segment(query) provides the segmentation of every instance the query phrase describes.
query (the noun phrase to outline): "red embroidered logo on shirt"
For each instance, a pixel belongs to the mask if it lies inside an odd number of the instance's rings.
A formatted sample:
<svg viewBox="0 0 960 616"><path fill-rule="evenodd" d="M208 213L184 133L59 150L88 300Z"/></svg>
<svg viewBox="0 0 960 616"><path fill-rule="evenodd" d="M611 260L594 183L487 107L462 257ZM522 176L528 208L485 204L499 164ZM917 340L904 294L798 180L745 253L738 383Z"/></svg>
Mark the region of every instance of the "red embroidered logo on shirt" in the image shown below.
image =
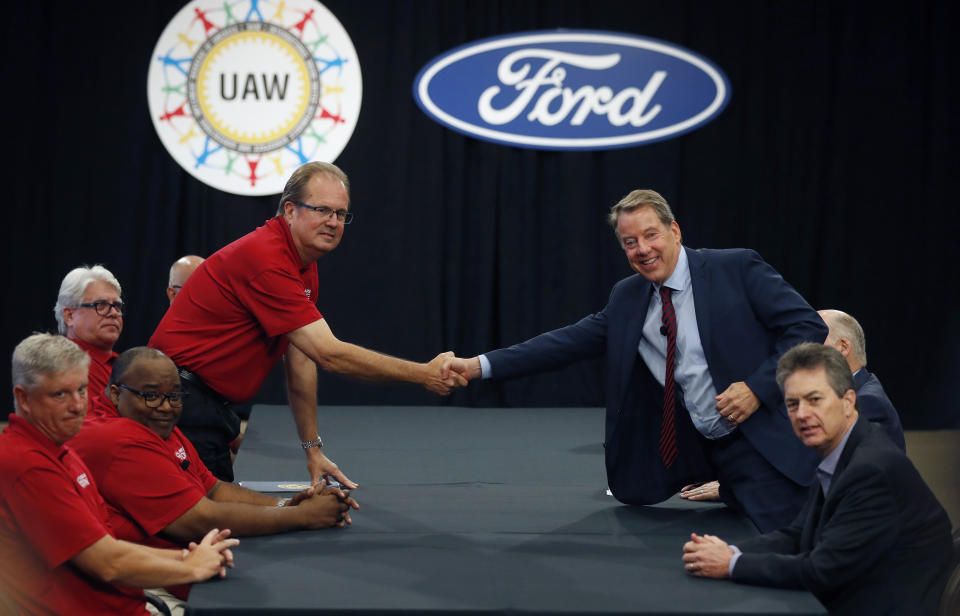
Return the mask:
<svg viewBox="0 0 960 616"><path fill-rule="evenodd" d="M80 486L84 488L88 487L90 485L90 481L85 473L82 473L76 477L77 481Z"/></svg>
<svg viewBox="0 0 960 616"><path fill-rule="evenodd" d="M181 461L185 461L187 459L187 455L185 451L184 447L180 447L175 453L176 458Z"/></svg>

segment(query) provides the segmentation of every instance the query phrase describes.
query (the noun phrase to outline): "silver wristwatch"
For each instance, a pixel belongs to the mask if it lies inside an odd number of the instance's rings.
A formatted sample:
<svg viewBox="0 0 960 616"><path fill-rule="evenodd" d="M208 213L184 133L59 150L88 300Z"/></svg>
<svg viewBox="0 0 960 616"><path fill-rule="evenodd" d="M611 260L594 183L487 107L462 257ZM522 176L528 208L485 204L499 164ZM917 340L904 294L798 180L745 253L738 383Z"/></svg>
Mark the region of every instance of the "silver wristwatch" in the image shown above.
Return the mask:
<svg viewBox="0 0 960 616"><path fill-rule="evenodd" d="M309 441L303 441L300 443L302 448L305 450L313 447L320 448L324 447L323 446L322 438L318 435L316 439Z"/></svg>

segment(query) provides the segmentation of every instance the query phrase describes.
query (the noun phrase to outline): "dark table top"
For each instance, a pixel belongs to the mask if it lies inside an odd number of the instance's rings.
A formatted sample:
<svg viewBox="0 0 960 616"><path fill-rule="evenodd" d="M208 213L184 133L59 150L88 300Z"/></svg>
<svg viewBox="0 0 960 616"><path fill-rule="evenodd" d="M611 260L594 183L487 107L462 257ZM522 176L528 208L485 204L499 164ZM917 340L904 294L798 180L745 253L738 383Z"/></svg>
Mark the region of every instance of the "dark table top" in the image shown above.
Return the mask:
<svg viewBox="0 0 960 616"><path fill-rule="evenodd" d="M350 527L243 539L235 552L237 565L225 579L194 586L189 603L191 614L361 613L702 614L825 614L823 607L807 592L762 588L690 577L682 569L681 548L691 531L714 534L733 541L756 534L750 523L721 505L689 503L675 498L655 507L624 506L606 494L601 438L602 409L471 409L444 407L321 407L320 414L326 453L361 487L353 493L361 506ZM287 407L256 406L235 468L238 482L304 483L307 469Z"/></svg>

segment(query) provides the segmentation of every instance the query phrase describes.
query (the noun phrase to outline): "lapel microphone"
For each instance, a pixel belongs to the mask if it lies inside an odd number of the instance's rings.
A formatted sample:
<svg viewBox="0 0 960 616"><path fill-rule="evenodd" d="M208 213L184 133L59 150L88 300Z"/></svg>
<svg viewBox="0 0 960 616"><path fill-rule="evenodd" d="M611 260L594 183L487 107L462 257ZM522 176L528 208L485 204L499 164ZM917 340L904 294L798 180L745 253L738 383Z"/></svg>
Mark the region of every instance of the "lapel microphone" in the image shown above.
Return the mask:
<svg viewBox="0 0 960 616"><path fill-rule="evenodd" d="M660 330L660 332L661 334L666 336L668 334L668 330L666 325L661 325Z"/></svg>
<svg viewBox="0 0 960 616"><path fill-rule="evenodd" d="M190 464L190 460L183 460L180 465L183 470L187 470L189 468Z"/></svg>

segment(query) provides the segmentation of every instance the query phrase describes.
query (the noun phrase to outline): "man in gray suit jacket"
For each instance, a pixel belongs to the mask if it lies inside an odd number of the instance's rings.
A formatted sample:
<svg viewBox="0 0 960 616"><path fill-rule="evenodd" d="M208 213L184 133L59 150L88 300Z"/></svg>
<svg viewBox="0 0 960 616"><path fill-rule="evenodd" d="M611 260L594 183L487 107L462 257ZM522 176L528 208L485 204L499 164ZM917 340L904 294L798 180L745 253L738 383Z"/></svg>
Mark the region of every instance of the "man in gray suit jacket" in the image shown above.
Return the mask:
<svg viewBox="0 0 960 616"><path fill-rule="evenodd" d="M685 570L696 576L731 579L741 583L808 589L834 614L935 614L953 555L948 516L906 456L889 441L882 429L858 415L853 379L845 360L835 348L806 342L788 351L779 361L777 375L795 433L804 444L821 455L816 481L800 514L788 527L731 545L714 536L693 534L684 547Z"/></svg>

